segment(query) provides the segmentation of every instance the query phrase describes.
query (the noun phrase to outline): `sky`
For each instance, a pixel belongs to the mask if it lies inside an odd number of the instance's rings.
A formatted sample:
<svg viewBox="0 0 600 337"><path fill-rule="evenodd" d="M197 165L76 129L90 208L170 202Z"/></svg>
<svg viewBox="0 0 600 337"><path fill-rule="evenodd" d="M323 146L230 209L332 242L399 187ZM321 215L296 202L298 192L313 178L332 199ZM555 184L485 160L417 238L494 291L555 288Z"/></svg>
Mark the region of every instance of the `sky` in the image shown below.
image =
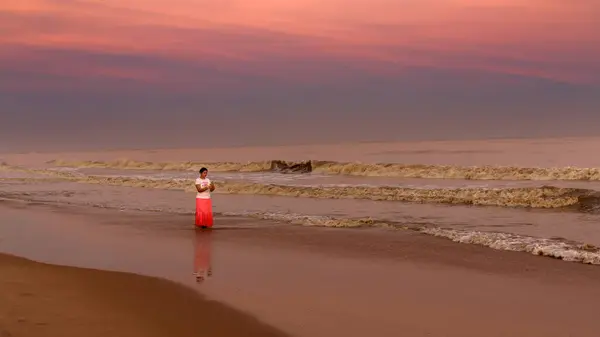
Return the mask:
<svg viewBox="0 0 600 337"><path fill-rule="evenodd" d="M600 135L600 1L596 0L126 0L4 0L0 2L0 150L43 150L48 148L185 147L311 143L351 141Z"/></svg>

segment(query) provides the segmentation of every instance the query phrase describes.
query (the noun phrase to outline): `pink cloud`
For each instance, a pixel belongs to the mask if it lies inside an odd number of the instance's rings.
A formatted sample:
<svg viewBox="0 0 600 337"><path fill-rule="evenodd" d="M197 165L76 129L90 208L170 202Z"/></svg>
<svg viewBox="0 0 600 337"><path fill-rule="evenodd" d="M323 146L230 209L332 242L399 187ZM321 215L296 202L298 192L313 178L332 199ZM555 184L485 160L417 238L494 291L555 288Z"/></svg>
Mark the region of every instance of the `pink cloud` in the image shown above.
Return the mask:
<svg viewBox="0 0 600 337"><path fill-rule="evenodd" d="M167 59L195 66L204 66L243 76L255 76L310 83L328 81L326 65L333 63L344 64L349 71L358 71L380 76L400 76L407 67L477 70L492 73L509 74L577 83L600 83L600 20L600 3L588 0L574 2L566 0L483 0L476 2L464 0L422 0L418 1L372 0L343 1L339 0L259 0L253 1L231 0L175 0L167 2L156 0L32 0L26 1L11 0L0 4L0 29L9 34L0 34L0 69L25 67L46 74L67 74L78 77L104 77L123 78L150 83L187 81L179 72L170 74L168 68L154 69L148 66L131 64L120 65L69 59L69 63L59 56L44 60L35 57L35 49L75 50L99 53L145 55ZM336 79L344 78L348 74L331 70ZM14 46L21 46L20 54L9 54Z"/></svg>

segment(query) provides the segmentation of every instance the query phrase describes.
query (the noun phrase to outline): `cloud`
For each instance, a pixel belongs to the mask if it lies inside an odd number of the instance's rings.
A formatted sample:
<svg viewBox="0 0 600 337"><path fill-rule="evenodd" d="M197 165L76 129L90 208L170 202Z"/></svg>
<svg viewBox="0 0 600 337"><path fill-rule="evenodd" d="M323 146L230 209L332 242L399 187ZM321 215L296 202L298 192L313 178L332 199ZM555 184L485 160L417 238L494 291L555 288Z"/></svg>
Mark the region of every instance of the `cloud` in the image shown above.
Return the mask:
<svg viewBox="0 0 600 337"><path fill-rule="evenodd" d="M543 78L574 83L599 83L600 57L600 23L591 20L590 14L600 6L585 1L569 7L565 1L536 2L537 7L518 1L502 4L496 1L488 1L478 5L471 5L464 1L442 0L404 3L401 7L397 1L377 0L366 15L366 1L352 2L342 13L334 9L342 2L331 0L320 2L295 0L284 3L261 0L251 6L241 1L225 1L221 2L176 0L167 5L160 1L45 1L39 0L28 2L36 5L28 9L16 10L8 6L0 14L0 30L8 33L0 36L0 53L12 57L13 61L1 60L0 69L27 68L29 72L51 73L55 68L63 75L66 67L75 76L128 78L134 80L172 84L180 80L189 83L181 73L166 66L159 67L99 61L85 52L97 55L145 55L150 59L178 63L176 67L188 65L192 74L199 68L210 67L239 78L265 77L277 80L319 83L332 80L348 80L341 67L354 72L368 72L378 76L399 76L409 67L430 67L434 69L462 69ZM52 54L45 63L33 58L44 53ZM56 56L56 50L69 51L74 56ZM264 24L273 20L281 20L279 24ZM14 55L15 46L23 47Z"/></svg>
<svg viewBox="0 0 600 337"><path fill-rule="evenodd" d="M41 130L54 130L52 136L68 142L73 131L85 135L93 129L102 140L107 130L121 129L139 133L134 139L155 139L155 133L143 134L144 129L171 129L174 137L181 133L194 140L194 122L200 114L222 129L214 134L215 139L231 137L231 125L257 124L257 129L275 132L269 125L275 122L282 137L318 120L324 138L330 129L352 133L371 127L373 135L420 137L429 134L462 134L465 124L482 134L513 130L514 122L523 130L535 129L542 119L553 127L576 123L590 125L600 106L600 3L593 0L480 0L354 0L217 0L4 0L0 6L0 140L37 133Z"/></svg>

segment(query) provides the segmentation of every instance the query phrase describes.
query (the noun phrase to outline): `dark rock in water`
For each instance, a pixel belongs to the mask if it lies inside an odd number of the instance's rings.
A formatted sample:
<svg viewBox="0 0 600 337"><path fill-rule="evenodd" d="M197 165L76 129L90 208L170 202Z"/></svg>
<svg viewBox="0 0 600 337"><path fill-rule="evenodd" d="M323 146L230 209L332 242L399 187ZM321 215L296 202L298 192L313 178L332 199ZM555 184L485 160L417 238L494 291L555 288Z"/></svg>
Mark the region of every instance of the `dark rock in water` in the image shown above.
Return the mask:
<svg viewBox="0 0 600 337"><path fill-rule="evenodd" d="M288 162L280 160L273 160L271 163L271 171L282 173L308 173L312 172L312 166L311 161L299 162Z"/></svg>

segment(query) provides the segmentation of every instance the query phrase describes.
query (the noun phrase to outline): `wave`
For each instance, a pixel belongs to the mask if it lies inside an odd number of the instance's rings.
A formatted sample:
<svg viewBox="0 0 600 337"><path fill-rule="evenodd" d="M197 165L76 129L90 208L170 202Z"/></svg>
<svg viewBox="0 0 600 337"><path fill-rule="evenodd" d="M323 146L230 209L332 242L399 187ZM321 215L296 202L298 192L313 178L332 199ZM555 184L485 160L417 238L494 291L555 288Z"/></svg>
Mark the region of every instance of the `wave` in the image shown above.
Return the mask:
<svg viewBox="0 0 600 337"><path fill-rule="evenodd" d="M205 166L210 168L211 171L222 172L261 172L274 170L271 166L271 161L260 161L244 163L232 162L215 162L211 163L189 162L148 162L123 159L112 161L67 161L58 159L49 161L46 163L59 167L86 168L106 168L119 169L142 170L188 171L195 171Z"/></svg>
<svg viewBox="0 0 600 337"><path fill-rule="evenodd" d="M566 261L600 265L600 248L592 245L567 240L546 238L539 238L517 234L498 232L472 231L437 227L431 224L425 224L412 222L404 223L368 218L338 218L323 216L311 216L298 214L262 212L254 212L250 213L227 213L223 215L239 215L271 220L306 226L312 226L342 228L352 228L369 227L410 230L429 235L446 238L458 243L479 245L499 250L515 251L524 252L536 255L550 257Z"/></svg>
<svg viewBox="0 0 600 337"><path fill-rule="evenodd" d="M600 249L592 245L557 239L539 238L509 233L495 232L473 231L442 228L437 228L423 228L418 231L423 233L452 240L454 242L480 245L499 250L503 250L525 252L537 255L551 257L567 261L591 264L600 265Z"/></svg>
<svg viewBox="0 0 600 337"><path fill-rule="evenodd" d="M489 206L558 209L570 209L587 212L592 212L600 209L600 192L586 189L564 188L551 186L512 188L448 188L426 189L384 186L377 187L369 186L303 186L268 184L234 181L215 181L217 185L217 193L266 195L278 196L312 198L333 199L361 199L379 201L391 201ZM71 181L82 183L144 188L169 189L183 190L189 192L195 192L195 187L191 181L186 179L160 179L133 177L118 177L85 175L76 172L41 169L28 169L20 168L20 170L58 177Z"/></svg>
<svg viewBox="0 0 600 337"><path fill-rule="evenodd" d="M290 213L264 212L225 212L217 215L230 216L239 216L250 217L265 220L270 220L297 225L319 227L342 228L362 228L366 227L375 228L402 228L407 229L409 228L399 223L385 220L381 220L370 218L338 218L327 216L306 215Z"/></svg>
<svg viewBox="0 0 600 337"><path fill-rule="evenodd" d="M397 222L383 219L363 218L339 218L327 216L319 216L288 213L266 212L226 212L214 214L218 216L236 216L250 217L262 220L270 220L294 225L335 228L381 228L391 230L410 230L423 234L448 239L461 244L473 244L499 250L514 251L549 257L571 262L600 265L600 248L589 244L560 239L548 238L541 238L502 232L476 231L438 227L431 223L420 223L415 221L405 222ZM75 202L69 201L52 201L36 198L28 193L0 193L0 198L7 200L20 200L28 202L38 202L50 204L66 204L108 209L129 210L139 211L183 214L192 216L193 212L174 212L159 208L130 208L123 205L113 206L94 203L87 203L81 200ZM67 193L64 191L57 191L57 193Z"/></svg>
<svg viewBox="0 0 600 337"><path fill-rule="evenodd" d="M315 172L332 175L344 175L382 177L446 179L487 180L561 180L600 181L600 168L556 167L547 168L541 167L495 166L488 165L478 166L435 165L388 163L356 163L312 160L298 162L278 160L260 161L243 163L231 162L208 162L204 163L196 162L147 162L124 159L113 161L68 161L57 159L46 163L60 167L91 168L103 168L149 170L194 171L204 166L215 172L267 172L290 173L306 173Z"/></svg>

